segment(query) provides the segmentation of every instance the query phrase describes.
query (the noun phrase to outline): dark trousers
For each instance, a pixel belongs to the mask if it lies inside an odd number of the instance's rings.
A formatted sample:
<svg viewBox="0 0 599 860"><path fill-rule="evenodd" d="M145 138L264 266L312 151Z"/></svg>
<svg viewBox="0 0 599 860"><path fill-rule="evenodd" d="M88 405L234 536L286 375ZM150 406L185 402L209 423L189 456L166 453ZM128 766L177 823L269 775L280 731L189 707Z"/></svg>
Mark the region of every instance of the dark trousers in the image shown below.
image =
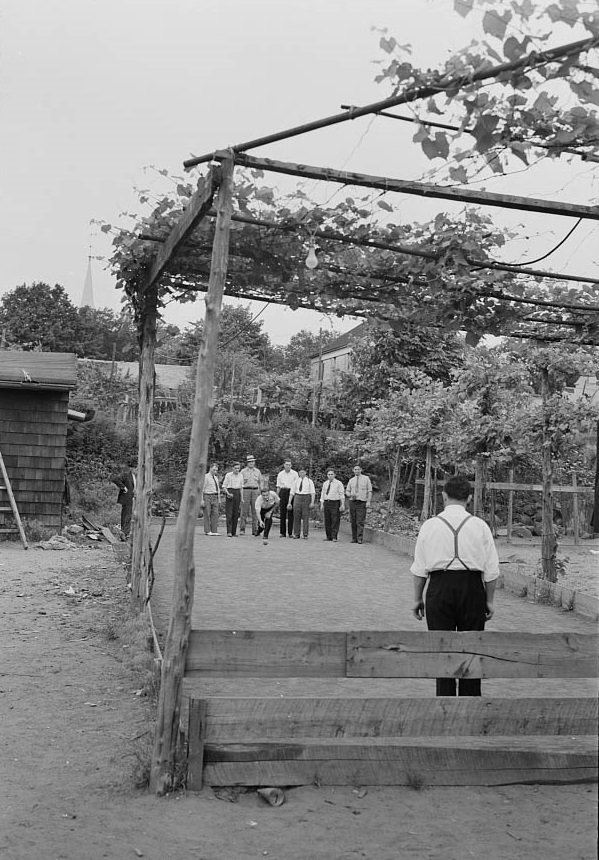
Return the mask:
<svg viewBox="0 0 599 860"><path fill-rule="evenodd" d="M366 517L366 502L357 500L349 500L349 508L352 537L352 541L362 541L363 539L364 525Z"/></svg>
<svg viewBox="0 0 599 860"><path fill-rule="evenodd" d="M307 494L300 495L296 494L293 499L293 532L295 537L299 537L303 525L303 536L307 538L309 530L309 517L310 511L311 495Z"/></svg>
<svg viewBox="0 0 599 860"><path fill-rule="evenodd" d="M425 610L428 630L463 631L484 631L486 610L486 596L485 589L480 571L434 571L430 573L425 599ZM463 678L458 680L458 696L481 696L481 680ZM441 678L436 681L436 696L456 696L456 680L452 678Z"/></svg>
<svg viewBox="0 0 599 860"><path fill-rule="evenodd" d="M130 493L130 497L125 500L122 504L121 511L121 529L126 537L130 535L133 506L133 497Z"/></svg>
<svg viewBox="0 0 599 860"><path fill-rule="evenodd" d="M325 498L323 507L324 523L327 540L337 540L340 521L340 500L326 500Z"/></svg>
<svg viewBox="0 0 599 860"><path fill-rule="evenodd" d="M290 489L288 488L280 488L278 492L280 500L280 534L284 537L291 536L293 533L293 510L289 511L286 509L289 501Z"/></svg>
<svg viewBox="0 0 599 860"><path fill-rule="evenodd" d="M266 541L268 539L273 520L274 505L272 505L268 508L261 508L261 516L264 523L264 527L258 525L257 534L259 535L263 532L263 537Z"/></svg>
<svg viewBox="0 0 599 860"><path fill-rule="evenodd" d="M226 497L225 507L226 523L226 528L227 534L235 535L239 518L241 506L241 489L229 489L228 492L232 494L232 498Z"/></svg>

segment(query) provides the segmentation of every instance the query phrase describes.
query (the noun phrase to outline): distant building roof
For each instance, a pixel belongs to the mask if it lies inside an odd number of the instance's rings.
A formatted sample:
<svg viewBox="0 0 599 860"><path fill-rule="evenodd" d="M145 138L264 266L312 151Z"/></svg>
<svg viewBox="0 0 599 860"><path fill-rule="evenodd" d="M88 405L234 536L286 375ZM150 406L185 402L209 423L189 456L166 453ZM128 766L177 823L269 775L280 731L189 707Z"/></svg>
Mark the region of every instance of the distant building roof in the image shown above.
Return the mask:
<svg viewBox="0 0 599 860"><path fill-rule="evenodd" d="M189 377L190 367L186 365L178 365L156 364L155 369L157 387L164 390L175 390ZM114 364L117 371L123 377L129 377L132 382L137 382L139 374L139 367L138 362L115 361ZM112 362L106 360L80 359L80 361L87 363L100 368L108 375L112 367Z"/></svg>
<svg viewBox="0 0 599 860"><path fill-rule="evenodd" d="M368 327L367 323L363 322L333 340L326 343L322 349L322 356L332 353L351 346L356 340L365 335ZM318 358L320 354L320 350L312 353L311 358Z"/></svg>
<svg viewBox="0 0 599 860"><path fill-rule="evenodd" d="M22 351L0 350L0 387L27 390L69 390L75 388L77 380L76 365L76 356L71 353L58 353L31 351Z"/></svg>

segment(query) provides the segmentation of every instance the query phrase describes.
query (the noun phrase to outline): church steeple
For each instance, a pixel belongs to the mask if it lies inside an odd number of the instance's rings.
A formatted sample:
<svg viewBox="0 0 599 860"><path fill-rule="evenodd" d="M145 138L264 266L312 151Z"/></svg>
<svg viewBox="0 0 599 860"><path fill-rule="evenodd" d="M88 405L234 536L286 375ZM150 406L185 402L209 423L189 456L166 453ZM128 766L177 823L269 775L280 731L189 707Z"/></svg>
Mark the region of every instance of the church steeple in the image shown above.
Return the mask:
<svg viewBox="0 0 599 860"><path fill-rule="evenodd" d="M83 290L80 306L83 307L88 306L91 308L95 307L94 303L93 290L91 266L91 255L88 258L88 265Z"/></svg>

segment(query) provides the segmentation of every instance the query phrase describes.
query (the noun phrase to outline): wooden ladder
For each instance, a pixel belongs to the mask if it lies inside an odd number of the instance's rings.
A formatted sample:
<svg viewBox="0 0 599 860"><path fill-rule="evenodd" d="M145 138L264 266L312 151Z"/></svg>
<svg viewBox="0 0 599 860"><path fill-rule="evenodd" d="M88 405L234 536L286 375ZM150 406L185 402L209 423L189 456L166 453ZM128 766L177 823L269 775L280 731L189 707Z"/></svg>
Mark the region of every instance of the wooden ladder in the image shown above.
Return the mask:
<svg viewBox="0 0 599 860"><path fill-rule="evenodd" d="M0 453L0 466L1 478L0 491L6 491L8 497L9 505L4 505L0 500L0 513L12 512L17 527L0 528L0 533L14 533L18 531L24 549L28 549L28 544L14 495L11 486L10 481L1 452Z"/></svg>

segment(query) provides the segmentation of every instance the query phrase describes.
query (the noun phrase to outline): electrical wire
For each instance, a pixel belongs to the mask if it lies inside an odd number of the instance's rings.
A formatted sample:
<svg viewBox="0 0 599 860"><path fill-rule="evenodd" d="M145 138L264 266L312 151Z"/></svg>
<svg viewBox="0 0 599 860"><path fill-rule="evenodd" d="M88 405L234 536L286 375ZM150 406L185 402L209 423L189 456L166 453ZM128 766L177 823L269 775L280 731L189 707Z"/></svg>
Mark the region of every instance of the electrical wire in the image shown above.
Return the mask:
<svg viewBox="0 0 599 860"><path fill-rule="evenodd" d="M270 302L266 302L262 309L249 321L247 326L237 330L232 337L223 343L219 345L219 348L222 349L236 339L242 334L247 331L249 331L249 326L258 319L258 318L266 309L271 303Z"/></svg>
<svg viewBox="0 0 599 860"><path fill-rule="evenodd" d="M540 262L550 256L561 247L579 226L583 219L580 217L567 234L552 249L542 256L531 261L525 262L519 262L503 263L504 265L517 266L528 266Z"/></svg>

